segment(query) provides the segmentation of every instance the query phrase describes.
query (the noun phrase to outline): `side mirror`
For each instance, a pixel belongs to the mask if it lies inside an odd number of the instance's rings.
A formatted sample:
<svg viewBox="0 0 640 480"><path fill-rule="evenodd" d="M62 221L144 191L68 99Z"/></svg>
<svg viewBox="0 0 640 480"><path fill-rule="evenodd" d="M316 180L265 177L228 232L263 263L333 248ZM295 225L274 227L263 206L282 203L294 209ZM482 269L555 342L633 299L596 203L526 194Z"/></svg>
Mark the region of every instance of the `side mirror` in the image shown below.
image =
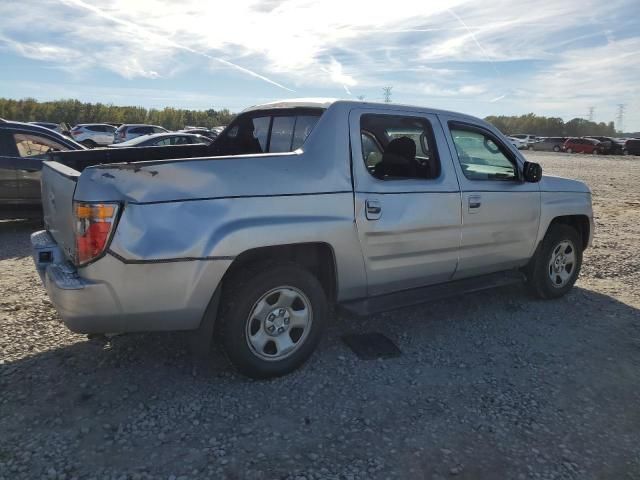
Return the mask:
<svg viewBox="0 0 640 480"><path fill-rule="evenodd" d="M523 175L526 182L532 183L536 183L540 181L542 177L542 168L539 163L525 161L523 168Z"/></svg>

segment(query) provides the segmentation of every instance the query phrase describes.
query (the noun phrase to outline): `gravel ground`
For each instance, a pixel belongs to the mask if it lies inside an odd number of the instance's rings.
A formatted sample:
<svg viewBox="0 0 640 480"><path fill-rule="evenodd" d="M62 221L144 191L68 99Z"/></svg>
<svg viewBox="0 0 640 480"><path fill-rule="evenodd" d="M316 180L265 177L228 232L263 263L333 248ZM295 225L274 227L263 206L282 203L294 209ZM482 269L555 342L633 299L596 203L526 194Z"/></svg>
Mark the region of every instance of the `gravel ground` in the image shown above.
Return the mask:
<svg viewBox="0 0 640 480"><path fill-rule="evenodd" d="M279 380L256 382L237 375L219 353L214 353L209 371L193 370L186 334L139 334L94 341L67 331L44 294L29 257L28 236L38 225L12 222L0 223L0 479L42 478L55 479L201 478L254 479L503 478L640 479L640 195L640 159L530 153L550 173L584 179L593 188L597 225L595 245L585 255L583 273L571 295L556 301L533 301L519 285L362 319L335 317L319 350L303 369ZM360 361L339 339L342 334L360 331L382 331L398 344L403 355L389 360Z"/></svg>

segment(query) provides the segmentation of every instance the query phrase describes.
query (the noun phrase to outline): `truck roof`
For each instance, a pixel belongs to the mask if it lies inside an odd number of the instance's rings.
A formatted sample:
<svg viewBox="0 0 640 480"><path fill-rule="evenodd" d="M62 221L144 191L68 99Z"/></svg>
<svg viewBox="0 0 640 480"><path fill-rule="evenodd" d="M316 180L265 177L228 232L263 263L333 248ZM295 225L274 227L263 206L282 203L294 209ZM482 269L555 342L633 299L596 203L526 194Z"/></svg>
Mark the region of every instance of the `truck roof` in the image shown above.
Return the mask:
<svg viewBox="0 0 640 480"><path fill-rule="evenodd" d="M372 102L346 99L330 98L298 98L294 99L288 99L260 104L249 107L242 111L242 113L260 110L276 109L280 108L284 109L289 108L313 108L326 109L335 104L339 104L356 107L371 107L387 109L391 110L404 109L411 111L417 111L436 114L444 114L461 118L469 118L475 121L482 120L472 116L458 112L431 108L422 106L392 103Z"/></svg>

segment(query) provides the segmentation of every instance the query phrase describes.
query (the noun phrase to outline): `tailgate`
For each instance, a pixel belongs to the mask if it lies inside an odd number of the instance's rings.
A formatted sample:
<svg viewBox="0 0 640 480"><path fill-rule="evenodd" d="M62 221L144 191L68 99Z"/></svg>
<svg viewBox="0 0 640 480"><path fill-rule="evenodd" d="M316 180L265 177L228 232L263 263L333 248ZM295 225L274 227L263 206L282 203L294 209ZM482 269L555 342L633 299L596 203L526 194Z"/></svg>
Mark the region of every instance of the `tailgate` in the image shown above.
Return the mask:
<svg viewBox="0 0 640 480"><path fill-rule="evenodd" d="M73 204L73 197L80 172L57 162L43 162L41 185L44 220L45 227L55 240L67 259L72 259L75 247Z"/></svg>

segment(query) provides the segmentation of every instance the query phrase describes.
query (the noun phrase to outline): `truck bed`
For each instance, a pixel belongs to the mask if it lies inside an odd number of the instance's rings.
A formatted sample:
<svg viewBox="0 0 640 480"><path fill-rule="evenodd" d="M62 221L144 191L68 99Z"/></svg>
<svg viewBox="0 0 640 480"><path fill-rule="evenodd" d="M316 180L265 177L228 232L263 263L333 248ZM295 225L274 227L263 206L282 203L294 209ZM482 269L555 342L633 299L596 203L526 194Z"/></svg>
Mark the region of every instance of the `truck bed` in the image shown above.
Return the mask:
<svg viewBox="0 0 640 480"><path fill-rule="evenodd" d="M181 159L213 156L213 151L209 145L198 144L194 145L161 146L141 147L113 148L104 148L88 150L66 151L59 151L48 153L48 160L60 163L80 172L86 168L94 165L118 163L171 159Z"/></svg>

